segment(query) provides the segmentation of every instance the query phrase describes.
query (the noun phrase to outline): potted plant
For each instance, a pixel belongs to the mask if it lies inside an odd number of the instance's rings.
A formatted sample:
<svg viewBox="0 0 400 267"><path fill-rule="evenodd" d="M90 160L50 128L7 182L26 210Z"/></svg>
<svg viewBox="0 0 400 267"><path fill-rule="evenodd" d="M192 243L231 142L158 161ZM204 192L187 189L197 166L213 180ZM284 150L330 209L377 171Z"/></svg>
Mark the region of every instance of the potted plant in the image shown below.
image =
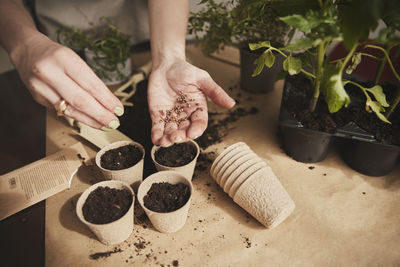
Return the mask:
<svg viewBox="0 0 400 267"><path fill-rule="evenodd" d="M84 32L74 27L70 29L62 28L57 31L57 36L58 42L71 48L79 54L84 54L84 58L88 64L99 77L108 85L118 84L126 80L131 75L132 71L130 58L131 54L131 45L130 36L123 33L114 25L107 21L106 28L96 31Z"/></svg>
<svg viewBox="0 0 400 267"><path fill-rule="evenodd" d="M140 185L138 189L138 201L153 225L157 230L163 233L173 233L179 231L185 224L190 206L193 190L193 186L190 180L189 180L180 173L173 171L161 171L153 174L146 178Z"/></svg>
<svg viewBox="0 0 400 267"><path fill-rule="evenodd" d="M151 157L155 166L158 171L169 170L175 171L180 173L186 177L187 179L191 180L193 175L196 164L197 159L200 153L200 149L197 143L193 140L189 140L189 141L181 143L177 143L169 147L162 147L154 145L151 151Z"/></svg>
<svg viewBox="0 0 400 267"><path fill-rule="evenodd" d="M104 147L96 154L95 161L96 165L101 171L106 179L113 180L120 180L132 186L136 190L143 178L143 171L145 151L142 145L136 142L130 141L117 141Z"/></svg>
<svg viewBox="0 0 400 267"><path fill-rule="evenodd" d="M371 120L378 121L382 128L391 128L389 118L398 104L398 93L389 93L392 97L388 100L382 86L375 83L363 83L344 76L345 72L350 73L359 65L362 57L375 57L363 51L367 47L381 50L396 77L400 78L398 72L393 66L386 50L376 44L380 41L392 47L399 44L398 39L394 38L393 31L399 28L398 22L394 17L398 14L391 9L399 8L395 1L388 1L382 5L379 1L370 0L337 1L330 0L320 1L309 1L305 0L284 2L290 7L289 15L279 18L293 28L303 33L303 37L298 39L294 43L281 47L275 47L268 41L250 44L250 49L255 50L262 48L266 49L260 58L255 74L265 66L269 67L273 65L275 57L274 52L285 58L282 69L289 74L285 82L280 115L280 127L283 133L284 150L296 160L304 162L316 162L324 159L332 138L344 138L354 143L360 141L362 145L368 144L368 149L362 149L364 157L356 162L362 162L362 166L354 166L356 170L369 175L379 176L387 174L393 168L397 161L399 149L398 144L381 144L376 135L367 133L365 129L361 129L358 121L350 110L355 109L359 110L364 109L369 116L374 115ZM340 59L330 60L327 54L327 49L335 41L342 41L348 50L346 56ZM382 30L377 40L368 39L369 33L376 29L380 18L386 23L387 27ZM376 145L386 151L385 162L382 167L382 154L377 152L368 153L371 144ZM301 101L301 108L295 110ZM343 116L353 116L350 120ZM350 151L345 148L345 154ZM372 154L373 158L366 158ZM384 113L387 108L390 112ZM328 122L322 125L321 121ZM360 9L361 4L364 8Z"/></svg>
<svg viewBox="0 0 400 267"><path fill-rule="evenodd" d="M84 191L78 200L76 207L76 212L79 219L90 228L90 229L97 237L99 241L107 245L120 243L129 238L134 226L134 193L129 185L121 181L103 181L93 185Z"/></svg>
<svg viewBox="0 0 400 267"><path fill-rule="evenodd" d="M213 0L209 1L201 1L200 4L205 4L205 7L200 11L195 13L191 13L188 30L190 34L194 34L196 39L199 40L203 53L208 55L223 50L225 46L234 46L239 48L240 52L240 77L241 89L255 93L263 93L273 89L276 74L279 69L279 62L276 63L276 67L269 71L263 70L259 76L252 75L253 64L260 53L259 51L250 51L247 44L250 42L256 42L262 40L270 40L274 45L279 46L284 44L286 35L288 31L288 26L278 19L277 12L273 7L273 1L235 0L217 3Z"/></svg>

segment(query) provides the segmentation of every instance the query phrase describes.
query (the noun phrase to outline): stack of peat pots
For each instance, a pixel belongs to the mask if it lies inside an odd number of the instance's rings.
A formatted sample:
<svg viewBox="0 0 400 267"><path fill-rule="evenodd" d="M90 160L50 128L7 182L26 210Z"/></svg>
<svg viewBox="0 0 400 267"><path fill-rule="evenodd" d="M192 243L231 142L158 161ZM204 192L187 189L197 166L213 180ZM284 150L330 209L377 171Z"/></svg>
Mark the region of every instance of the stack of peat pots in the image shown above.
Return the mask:
<svg viewBox="0 0 400 267"><path fill-rule="evenodd" d="M211 167L210 172L212 176L225 192L240 206L267 228L274 228L282 222L291 214L295 207L295 204L289 195L275 175L270 167L260 158L243 142L238 142L228 147L216 158Z"/></svg>

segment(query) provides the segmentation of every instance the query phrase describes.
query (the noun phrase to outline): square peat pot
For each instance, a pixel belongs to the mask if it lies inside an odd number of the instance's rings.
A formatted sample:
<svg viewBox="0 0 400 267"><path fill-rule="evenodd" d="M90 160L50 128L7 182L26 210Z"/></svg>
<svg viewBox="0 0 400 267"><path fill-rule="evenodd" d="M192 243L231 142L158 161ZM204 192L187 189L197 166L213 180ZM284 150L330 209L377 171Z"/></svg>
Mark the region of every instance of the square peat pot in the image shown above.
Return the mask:
<svg viewBox="0 0 400 267"><path fill-rule="evenodd" d="M299 121L294 118L289 113L282 105L283 100L290 90L301 91L297 89L286 79L285 81L282 100L279 117L279 125L282 135L283 146L285 153L297 161L309 163L321 161L325 159L333 143L339 144L340 154L343 160L353 169L363 174L370 176L383 176L389 174L394 168L398 162L400 157L400 146L384 144L376 141L373 135L365 131L359 127L353 122L351 122L342 127L338 128L332 133L308 129Z"/></svg>

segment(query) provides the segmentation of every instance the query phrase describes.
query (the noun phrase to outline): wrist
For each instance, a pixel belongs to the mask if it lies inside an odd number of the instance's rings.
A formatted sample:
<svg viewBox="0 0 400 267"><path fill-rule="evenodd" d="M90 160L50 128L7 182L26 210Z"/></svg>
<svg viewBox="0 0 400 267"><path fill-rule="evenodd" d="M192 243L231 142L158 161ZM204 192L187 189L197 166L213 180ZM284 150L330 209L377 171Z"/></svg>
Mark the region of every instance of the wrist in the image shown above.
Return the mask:
<svg viewBox="0 0 400 267"><path fill-rule="evenodd" d="M185 47L181 48L173 47L175 48L155 51L153 49L152 56L152 66L153 70L156 69L169 66L175 62L180 61L185 61L186 59L184 48Z"/></svg>
<svg viewBox="0 0 400 267"><path fill-rule="evenodd" d="M11 61L15 64L20 61L20 60L28 50L30 48L31 48L44 41L50 41L50 39L46 36L36 30L32 30L28 30L23 32L21 30L20 36L19 34L18 38L14 38L14 42L10 42L11 44L8 48L7 50L9 54Z"/></svg>

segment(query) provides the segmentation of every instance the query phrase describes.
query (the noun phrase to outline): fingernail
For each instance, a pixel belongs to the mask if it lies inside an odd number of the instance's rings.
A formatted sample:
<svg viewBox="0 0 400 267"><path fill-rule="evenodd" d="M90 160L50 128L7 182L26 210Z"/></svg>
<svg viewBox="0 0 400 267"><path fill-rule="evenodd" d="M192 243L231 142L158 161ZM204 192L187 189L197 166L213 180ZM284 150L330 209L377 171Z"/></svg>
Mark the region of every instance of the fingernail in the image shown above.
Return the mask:
<svg viewBox="0 0 400 267"><path fill-rule="evenodd" d="M179 138L174 141L176 143L181 143L182 142L182 138Z"/></svg>
<svg viewBox="0 0 400 267"><path fill-rule="evenodd" d="M166 148L167 148L171 146L172 144L173 143L169 143L165 145L162 146Z"/></svg>
<svg viewBox="0 0 400 267"><path fill-rule="evenodd" d="M113 129L103 126L101 128L102 131L109 131Z"/></svg>
<svg viewBox="0 0 400 267"><path fill-rule="evenodd" d="M196 136L192 138L194 140L198 138L200 136Z"/></svg>
<svg viewBox="0 0 400 267"><path fill-rule="evenodd" d="M123 108L117 107L114 109L114 113L118 116L122 116L124 114L124 110L122 109Z"/></svg>
<svg viewBox="0 0 400 267"><path fill-rule="evenodd" d="M118 121L114 120L112 121L108 124L109 128L113 129L117 129L119 126L120 125Z"/></svg>

